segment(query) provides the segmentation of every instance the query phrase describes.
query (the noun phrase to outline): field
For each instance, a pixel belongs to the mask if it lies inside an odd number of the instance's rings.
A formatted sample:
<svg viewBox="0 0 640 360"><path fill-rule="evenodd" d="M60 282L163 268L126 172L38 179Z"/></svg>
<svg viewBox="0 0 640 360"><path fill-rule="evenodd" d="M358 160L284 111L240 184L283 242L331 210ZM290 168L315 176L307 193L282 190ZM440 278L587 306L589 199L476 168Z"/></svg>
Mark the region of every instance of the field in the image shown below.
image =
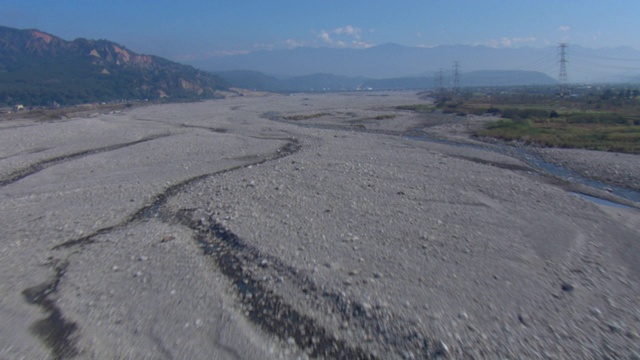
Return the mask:
<svg viewBox="0 0 640 360"><path fill-rule="evenodd" d="M581 94L568 98L564 98L553 95L540 95L504 94L498 95L476 94L459 97L444 97L437 102L437 107L446 112L499 115L501 119L489 124L484 129L477 131L476 136L489 137L547 147L576 148L636 154L640 153L640 101L637 95L637 90L624 90L616 92L609 89L597 93L593 92Z"/></svg>

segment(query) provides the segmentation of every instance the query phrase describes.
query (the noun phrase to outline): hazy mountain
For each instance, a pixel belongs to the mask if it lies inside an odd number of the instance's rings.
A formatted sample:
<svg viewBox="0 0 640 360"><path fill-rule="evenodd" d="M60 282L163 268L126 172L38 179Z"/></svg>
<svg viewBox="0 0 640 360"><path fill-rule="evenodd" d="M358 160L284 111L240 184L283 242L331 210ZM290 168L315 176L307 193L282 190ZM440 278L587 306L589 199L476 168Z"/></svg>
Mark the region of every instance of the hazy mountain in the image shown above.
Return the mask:
<svg viewBox="0 0 640 360"><path fill-rule="evenodd" d="M213 58L193 64L203 69L212 71L251 70L286 76L298 76L316 73L327 73L345 76L360 76L377 79L413 76L427 72L433 73L441 69L449 72L454 61L459 61L463 72L492 69L511 69L520 64L525 64L535 58L540 50L529 48L507 49L497 49L480 46L475 47L462 45L427 48L406 47L394 44L386 44L365 49L307 48L301 48L281 50L259 51L246 54ZM554 57L551 66L556 67L556 61Z"/></svg>
<svg viewBox="0 0 640 360"><path fill-rule="evenodd" d="M275 77L266 75L257 71L253 71L235 70L237 71L218 72L217 75L225 79L230 85L232 87L261 91L271 91L276 92L285 90L280 80Z"/></svg>
<svg viewBox="0 0 640 360"><path fill-rule="evenodd" d="M360 77L350 77L319 73L302 76L282 77L269 76L257 71L230 71L228 72L220 72L216 74L223 78L233 87L242 88L260 91L283 92L300 92L323 91L345 91L354 90L360 87L367 79Z"/></svg>
<svg viewBox="0 0 640 360"><path fill-rule="evenodd" d="M484 70L482 71L473 71L460 76L459 83L459 87L490 86L536 85L550 85L557 84L557 81L544 73L531 71ZM367 88L380 89L413 89L436 88L440 86L448 88L453 85L450 78L444 78L440 85L438 76L422 76L420 77L410 77L383 79L371 79L363 82L362 86Z"/></svg>
<svg viewBox="0 0 640 360"><path fill-rule="evenodd" d="M0 104L44 105L55 101L61 104L68 104L119 99L153 99L168 98L173 100L207 98L215 97L215 89L227 86L222 79L211 74L152 55L140 55L118 44L105 40L77 39L73 41L66 41L53 35L37 30L20 30L0 26Z"/></svg>
<svg viewBox="0 0 640 360"><path fill-rule="evenodd" d="M365 49L301 48L253 52L246 54L212 58L205 61L193 62L194 66L211 71L250 70L281 76L299 76L321 73L352 77L361 76L374 79L381 79L422 76L432 77L440 68L450 77L454 60L458 61L463 75L476 71L493 70L534 71L556 78L559 72L558 57L558 49L554 46L543 48L494 48L483 46L451 45L428 48L408 47L395 44L385 44ZM640 51L626 47L598 49L590 49L570 44L567 50L567 68L570 81L579 82L606 78L630 69L636 74L640 74Z"/></svg>
<svg viewBox="0 0 640 360"><path fill-rule="evenodd" d="M361 86L366 79L362 77L351 77L322 73L292 77L281 80L281 82L286 90L295 91L336 91L353 90Z"/></svg>
<svg viewBox="0 0 640 360"><path fill-rule="evenodd" d="M252 71L232 71L217 73L235 87L262 91L281 92L346 91L372 89L420 89L435 88L438 84L435 76L425 76L379 79L373 79L361 77L350 77L327 74L315 74L304 76L282 77L268 76L260 72ZM501 86L524 85L550 85L557 84L556 80L543 73L528 71L513 71L487 70L467 73L461 78L460 86ZM448 88L452 85L448 80L441 85Z"/></svg>

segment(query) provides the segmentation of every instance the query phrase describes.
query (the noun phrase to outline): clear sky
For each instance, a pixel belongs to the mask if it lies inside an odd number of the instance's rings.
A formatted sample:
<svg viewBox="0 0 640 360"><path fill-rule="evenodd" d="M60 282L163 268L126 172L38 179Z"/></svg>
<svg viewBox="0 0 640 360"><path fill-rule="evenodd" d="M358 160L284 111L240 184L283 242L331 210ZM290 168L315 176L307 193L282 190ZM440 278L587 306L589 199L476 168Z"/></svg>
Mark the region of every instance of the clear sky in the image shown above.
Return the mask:
<svg viewBox="0 0 640 360"><path fill-rule="evenodd" d="M540 47L565 42L593 48L627 46L640 50L640 0L359 0L50 0L0 0L0 25L24 29L35 28L71 40L79 37L112 40L136 52L158 55L177 61L186 61L266 49L290 48L300 46L367 47L391 42L408 46L430 46L460 44L511 47L525 46Z"/></svg>

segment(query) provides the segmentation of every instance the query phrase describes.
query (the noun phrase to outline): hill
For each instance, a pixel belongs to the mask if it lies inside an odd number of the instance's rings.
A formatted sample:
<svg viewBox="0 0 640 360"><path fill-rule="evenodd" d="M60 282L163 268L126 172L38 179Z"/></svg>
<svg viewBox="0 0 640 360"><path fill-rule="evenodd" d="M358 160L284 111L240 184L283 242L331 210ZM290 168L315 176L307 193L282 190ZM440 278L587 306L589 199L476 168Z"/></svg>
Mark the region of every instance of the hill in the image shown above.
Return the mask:
<svg viewBox="0 0 640 360"><path fill-rule="evenodd" d="M22 30L5 27L0 27L0 105L23 104L27 106L47 105L53 102L64 105L101 101L143 99L195 100L216 97L215 90L228 87L224 80L214 75L152 55L141 55L111 41L80 39L66 41L53 35L34 29Z"/></svg>

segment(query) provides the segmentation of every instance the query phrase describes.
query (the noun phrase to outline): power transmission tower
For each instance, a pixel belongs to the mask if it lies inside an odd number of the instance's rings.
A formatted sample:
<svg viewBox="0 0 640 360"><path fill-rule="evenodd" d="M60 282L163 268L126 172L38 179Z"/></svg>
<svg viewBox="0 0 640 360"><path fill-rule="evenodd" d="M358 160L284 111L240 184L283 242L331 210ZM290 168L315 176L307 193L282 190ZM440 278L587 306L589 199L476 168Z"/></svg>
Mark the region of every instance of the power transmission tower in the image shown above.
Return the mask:
<svg viewBox="0 0 640 360"><path fill-rule="evenodd" d="M567 62L568 64L567 55L567 51L568 43L561 43L558 45L559 53L559 74L558 78L560 83L560 96L564 96L567 91L568 76L567 73Z"/></svg>
<svg viewBox="0 0 640 360"><path fill-rule="evenodd" d="M459 61L454 61L453 68L453 92L456 93L458 92L460 84L460 66Z"/></svg>
<svg viewBox="0 0 640 360"><path fill-rule="evenodd" d="M437 74L436 79L436 86L437 90L441 95L444 91L444 82L443 71L444 70L440 69Z"/></svg>

